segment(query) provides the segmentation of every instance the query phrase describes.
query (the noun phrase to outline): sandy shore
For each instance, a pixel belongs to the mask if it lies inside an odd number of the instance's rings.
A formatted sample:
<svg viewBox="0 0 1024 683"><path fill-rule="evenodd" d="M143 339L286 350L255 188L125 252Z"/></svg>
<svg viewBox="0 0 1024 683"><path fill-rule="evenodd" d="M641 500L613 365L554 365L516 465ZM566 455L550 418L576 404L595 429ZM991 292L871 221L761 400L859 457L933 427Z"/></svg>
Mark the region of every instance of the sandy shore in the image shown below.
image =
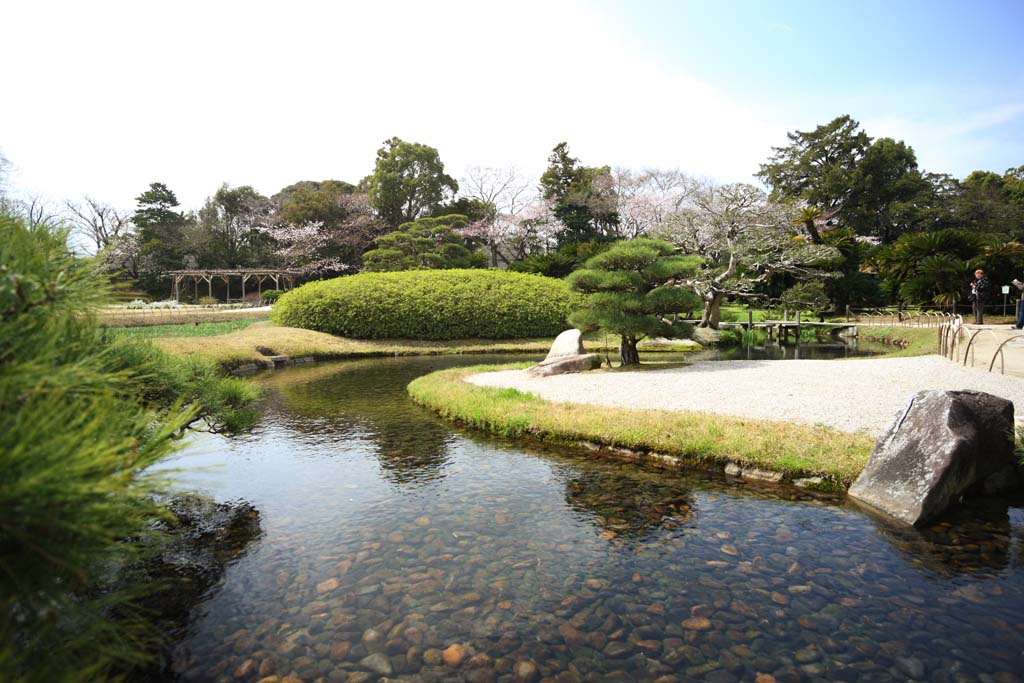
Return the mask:
<svg viewBox="0 0 1024 683"><path fill-rule="evenodd" d="M920 357L853 360L815 360L698 362L683 368L636 372L599 372L532 378L523 371L503 371L472 375L466 381L482 386L515 388L551 401L633 408L707 412L767 420L826 425L845 432L863 432L879 436L918 390L978 390L1013 400L1018 421L1024 420L1024 379L965 368L939 356Z"/></svg>

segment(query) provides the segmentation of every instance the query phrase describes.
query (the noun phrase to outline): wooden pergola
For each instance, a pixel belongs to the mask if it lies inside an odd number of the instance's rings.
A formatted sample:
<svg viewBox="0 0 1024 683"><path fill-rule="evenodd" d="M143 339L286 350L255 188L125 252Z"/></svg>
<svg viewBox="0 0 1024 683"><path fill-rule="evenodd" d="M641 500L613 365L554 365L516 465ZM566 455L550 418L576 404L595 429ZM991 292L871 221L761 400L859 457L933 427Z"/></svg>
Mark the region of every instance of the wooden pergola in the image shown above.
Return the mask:
<svg viewBox="0 0 1024 683"><path fill-rule="evenodd" d="M231 278L239 278L241 282L241 300L245 297L247 281L255 280L257 292L262 295L262 283L269 281L274 283L274 289L287 290L293 288L295 277L299 274L293 271L269 269L221 269L217 270L182 270L168 271L167 274L173 278L173 297L178 302L183 287L190 281L193 285L197 299L199 282L207 283L209 296L213 296L213 283L216 278L223 281L227 290L226 300L231 301L230 292Z"/></svg>

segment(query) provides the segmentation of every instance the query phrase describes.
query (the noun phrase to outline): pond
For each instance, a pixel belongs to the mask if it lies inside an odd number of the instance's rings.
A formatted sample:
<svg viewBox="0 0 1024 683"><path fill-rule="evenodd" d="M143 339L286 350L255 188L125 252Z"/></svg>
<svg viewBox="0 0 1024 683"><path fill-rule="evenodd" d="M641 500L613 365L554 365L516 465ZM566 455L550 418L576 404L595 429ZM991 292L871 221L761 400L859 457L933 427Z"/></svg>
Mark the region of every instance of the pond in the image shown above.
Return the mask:
<svg viewBox="0 0 1024 683"><path fill-rule="evenodd" d="M196 608L174 656L174 678L181 681L317 681L369 683L379 680L498 682L658 681L1019 681L1024 671L1024 509L1020 500L966 506L926 532L894 528L838 499L822 499L788 488L760 486L705 475L641 469L635 465L496 440L458 430L407 400L404 387L414 377L441 368L522 358L446 357L355 361L276 370L257 377L267 388L267 414L255 432L238 438L199 434L172 465L191 470L178 476L184 488L198 488L220 500L245 499L260 509L263 531Z"/></svg>

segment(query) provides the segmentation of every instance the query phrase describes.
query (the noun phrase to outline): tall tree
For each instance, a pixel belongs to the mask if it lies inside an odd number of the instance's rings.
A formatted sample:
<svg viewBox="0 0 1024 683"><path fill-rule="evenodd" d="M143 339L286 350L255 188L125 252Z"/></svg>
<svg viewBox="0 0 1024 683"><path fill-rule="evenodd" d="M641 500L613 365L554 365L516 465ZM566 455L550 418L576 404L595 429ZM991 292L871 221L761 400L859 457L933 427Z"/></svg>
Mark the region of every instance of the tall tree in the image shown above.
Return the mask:
<svg viewBox="0 0 1024 683"><path fill-rule="evenodd" d="M206 268L228 268L257 265L268 262L270 243L266 238L267 228L272 223L274 204L249 185L231 188L225 182L198 212L198 222L193 244L199 263Z"/></svg>
<svg viewBox="0 0 1024 683"><path fill-rule="evenodd" d="M133 221L140 231L144 241L160 238L159 231L179 228L185 222L185 215L175 210L179 205L176 195L163 183L155 182L150 184L149 189L141 194L136 198L137 208L133 216Z"/></svg>
<svg viewBox="0 0 1024 683"><path fill-rule="evenodd" d="M773 199L803 200L809 205L828 213L836 213L842 209L853 191L853 179L858 163L863 157L871 143L871 139L860 128L860 124L846 114L810 131L796 131L786 134L791 144L773 149L773 154L766 163L761 165L758 177L770 187Z"/></svg>
<svg viewBox="0 0 1024 683"><path fill-rule="evenodd" d="M615 186L610 167L585 167L575 158L570 156L567 142L561 142L553 148L547 169L540 179L540 188L543 198L552 202L554 214L566 227L560 235L559 246L572 242L609 241L615 238L615 229L619 222Z"/></svg>
<svg viewBox="0 0 1024 683"><path fill-rule="evenodd" d="M179 205L176 195L163 183L153 182L148 189L136 198L137 207L132 219L137 229L139 238L139 272L141 284L152 294L161 291L165 271L183 267L183 260L186 252L185 229L190 222L186 215L176 210Z"/></svg>
<svg viewBox="0 0 1024 683"><path fill-rule="evenodd" d="M701 297L704 305L700 326L717 328L720 317L720 305L727 297L756 298L759 288L777 277L786 277L793 281L821 279L838 260L838 250L826 245L816 245L795 236L796 217L794 207L769 201L762 190L747 184L718 185L704 181L693 182L686 207L670 216L656 233L681 248L684 252L702 257L702 267L685 282Z"/></svg>
<svg viewBox="0 0 1024 683"><path fill-rule="evenodd" d="M981 232L1024 232L1024 201L1019 200L1024 182L1015 175L1020 169L1010 169L1003 175L988 171L974 171L959 183L959 192L952 203L953 220L956 227Z"/></svg>
<svg viewBox="0 0 1024 683"><path fill-rule="evenodd" d="M603 329L621 336L620 353L622 366L639 364L637 343L649 336L684 337L692 329L687 325L669 323L669 315L691 310L699 303L696 294L678 283L693 275L701 261L697 257L674 254L675 248L667 242L641 238L616 243L602 253L587 260L582 269L573 272L566 278L571 289L589 294L583 308L569 316L570 324L583 329Z"/></svg>
<svg viewBox="0 0 1024 683"><path fill-rule="evenodd" d="M889 242L904 232L918 228L921 215L918 209L929 196L930 185L918 170L913 149L901 142L886 138L873 141L851 117L844 115L812 131L797 131L787 134L790 145L773 149L773 154L761 168L758 177L769 186L773 200L800 202L828 217L829 224L854 229L858 234ZM811 231L811 240L821 242L819 231Z"/></svg>
<svg viewBox="0 0 1024 683"><path fill-rule="evenodd" d="M303 181L287 186L271 197L276 206L275 221L285 224L302 224L320 221L329 229L343 223L348 218L348 210L344 199L355 191L355 186L343 181L332 180L322 181Z"/></svg>
<svg viewBox="0 0 1024 683"><path fill-rule="evenodd" d="M364 180L371 204L385 223L392 227L414 220L434 211L448 198L458 192L458 183L445 172L444 166L436 149L420 143L406 142L396 136L386 141L378 151L374 172Z"/></svg>
<svg viewBox="0 0 1024 683"><path fill-rule="evenodd" d="M933 188L917 168L916 156L912 148L890 138L881 138L873 142L858 162L852 178L851 196L838 213L844 224L859 234L876 238L883 243L891 243L902 233L922 229L922 209L929 205Z"/></svg>

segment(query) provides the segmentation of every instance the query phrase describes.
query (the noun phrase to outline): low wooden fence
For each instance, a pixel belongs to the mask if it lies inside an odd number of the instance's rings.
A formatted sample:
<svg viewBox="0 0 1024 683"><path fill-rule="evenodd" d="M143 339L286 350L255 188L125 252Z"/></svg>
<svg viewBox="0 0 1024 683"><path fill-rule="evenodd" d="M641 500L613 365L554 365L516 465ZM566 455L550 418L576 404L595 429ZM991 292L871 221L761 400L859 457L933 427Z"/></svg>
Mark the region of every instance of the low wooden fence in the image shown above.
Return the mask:
<svg viewBox="0 0 1024 683"><path fill-rule="evenodd" d="M131 309L120 307L113 307L101 309L98 316L99 324L106 327L131 327L180 324L198 322L224 322L236 320L264 320L269 318L270 306L261 307L219 306L185 306L166 308L153 308Z"/></svg>

